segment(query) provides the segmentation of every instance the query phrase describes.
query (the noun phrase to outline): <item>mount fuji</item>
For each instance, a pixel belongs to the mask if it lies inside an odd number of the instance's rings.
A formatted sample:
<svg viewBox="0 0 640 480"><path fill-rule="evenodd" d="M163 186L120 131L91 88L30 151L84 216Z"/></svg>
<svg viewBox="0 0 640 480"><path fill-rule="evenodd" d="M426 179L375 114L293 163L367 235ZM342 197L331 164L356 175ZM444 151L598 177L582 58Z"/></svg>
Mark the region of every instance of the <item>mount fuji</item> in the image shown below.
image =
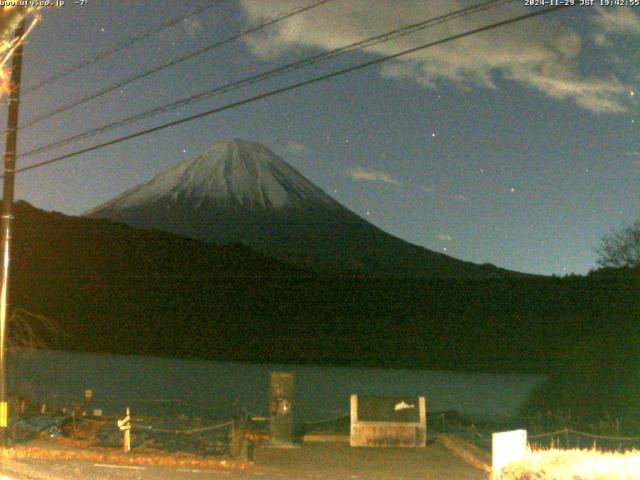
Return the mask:
<svg viewBox="0 0 640 480"><path fill-rule="evenodd" d="M87 217L104 218L141 228L161 230L204 241L225 244L240 242L260 252L296 266L319 272L342 274L348 273L411 278L494 277L513 273L488 264L480 265L462 261L409 243L380 230L343 206L263 145L253 142L236 139L215 144L201 155L178 164L158 174L150 180L85 213Z"/></svg>

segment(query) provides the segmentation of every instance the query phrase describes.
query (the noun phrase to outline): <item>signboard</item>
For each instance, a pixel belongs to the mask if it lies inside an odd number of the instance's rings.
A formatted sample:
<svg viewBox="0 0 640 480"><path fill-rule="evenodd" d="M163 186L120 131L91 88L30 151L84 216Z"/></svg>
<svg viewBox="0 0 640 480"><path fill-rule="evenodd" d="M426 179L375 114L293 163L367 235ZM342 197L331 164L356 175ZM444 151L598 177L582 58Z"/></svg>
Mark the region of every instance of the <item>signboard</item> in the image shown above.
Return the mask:
<svg viewBox="0 0 640 480"><path fill-rule="evenodd" d="M420 420L420 397L393 397L371 396L358 396L358 420L363 421L396 422L413 423L418 423Z"/></svg>
<svg viewBox="0 0 640 480"><path fill-rule="evenodd" d="M515 430L515 431L492 433L492 474L493 478L499 478L500 473L504 467L511 463L521 459L526 455L527 449L527 434L526 430Z"/></svg>
<svg viewBox="0 0 640 480"><path fill-rule="evenodd" d="M409 396L365 396L351 395L351 447L389 446L398 447L422 447L426 445L426 402L425 397Z"/></svg>

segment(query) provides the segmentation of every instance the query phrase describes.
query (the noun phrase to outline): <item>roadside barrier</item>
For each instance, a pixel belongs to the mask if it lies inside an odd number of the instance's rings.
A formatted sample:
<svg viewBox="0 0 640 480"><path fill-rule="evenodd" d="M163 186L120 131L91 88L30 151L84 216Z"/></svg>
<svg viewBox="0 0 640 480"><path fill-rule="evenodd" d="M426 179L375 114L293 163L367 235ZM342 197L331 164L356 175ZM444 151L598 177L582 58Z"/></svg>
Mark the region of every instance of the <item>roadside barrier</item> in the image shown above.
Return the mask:
<svg viewBox="0 0 640 480"><path fill-rule="evenodd" d="M575 429L566 428L553 432L529 435L530 444L537 447L544 448L590 448L602 450L624 450L640 448L640 436L620 436L596 434L574 430ZM548 439L548 441L542 441Z"/></svg>
<svg viewBox="0 0 640 480"><path fill-rule="evenodd" d="M322 433L329 434L348 433L350 430L350 414L346 413L342 411L338 411L336 415L327 419L303 421L302 426L303 430L302 434L307 434Z"/></svg>
<svg viewBox="0 0 640 480"><path fill-rule="evenodd" d="M167 433L180 434L189 434L200 433L208 431L216 430L224 428L228 428L234 425L234 421L229 421L215 425L197 428L183 429L171 429L161 428L140 424L141 423L135 424L134 428L138 430L145 430L155 432Z"/></svg>

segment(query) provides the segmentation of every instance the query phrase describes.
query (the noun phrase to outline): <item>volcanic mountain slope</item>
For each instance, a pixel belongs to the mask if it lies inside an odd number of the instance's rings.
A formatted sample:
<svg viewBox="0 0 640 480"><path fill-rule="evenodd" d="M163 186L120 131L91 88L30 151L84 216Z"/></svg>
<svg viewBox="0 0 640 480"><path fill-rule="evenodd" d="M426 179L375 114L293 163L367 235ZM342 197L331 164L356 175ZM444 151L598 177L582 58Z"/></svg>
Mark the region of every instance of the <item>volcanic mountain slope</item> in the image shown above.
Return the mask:
<svg viewBox="0 0 640 480"><path fill-rule="evenodd" d="M148 182L135 187L84 214L96 218L106 218L138 227L162 230L209 242L225 244L240 242L260 252L291 264L311 270L337 273L354 272L377 276L412 277L482 277L501 276L510 272L489 265L478 265L458 260L409 243L384 232L344 207L261 144L240 140L217 143L200 156L185 161L160 173Z"/></svg>

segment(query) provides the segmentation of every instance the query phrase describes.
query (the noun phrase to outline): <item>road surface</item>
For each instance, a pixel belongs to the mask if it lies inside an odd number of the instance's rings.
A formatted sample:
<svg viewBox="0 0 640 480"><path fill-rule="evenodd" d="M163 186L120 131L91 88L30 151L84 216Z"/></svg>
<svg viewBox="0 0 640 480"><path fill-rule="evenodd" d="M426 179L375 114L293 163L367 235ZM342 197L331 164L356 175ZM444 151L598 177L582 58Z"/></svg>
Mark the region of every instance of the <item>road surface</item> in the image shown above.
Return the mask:
<svg viewBox="0 0 640 480"><path fill-rule="evenodd" d="M433 444L423 449L388 449L368 448L352 449L346 444L307 444L302 448L280 449L261 447L255 451L255 463L244 470L234 469L224 469L218 470L156 466L137 466L69 460L56 460L26 459L3 461L0 470L0 480L58 480L62 479L149 480L192 480L217 479L240 480L258 479L281 480L371 480L487 480L487 474L466 464L450 454L448 450L439 444Z"/></svg>

